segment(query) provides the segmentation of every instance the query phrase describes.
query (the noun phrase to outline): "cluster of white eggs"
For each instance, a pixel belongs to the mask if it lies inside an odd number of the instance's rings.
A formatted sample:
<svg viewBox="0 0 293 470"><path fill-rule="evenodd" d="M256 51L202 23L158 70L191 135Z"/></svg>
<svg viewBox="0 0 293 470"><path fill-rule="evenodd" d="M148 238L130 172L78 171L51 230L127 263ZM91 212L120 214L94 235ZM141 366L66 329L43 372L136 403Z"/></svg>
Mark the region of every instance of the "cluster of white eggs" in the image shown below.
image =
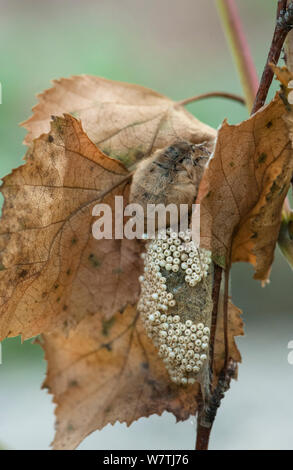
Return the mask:
<svg viewBox="0 0 293 470"><path fill-rule="evenodd" d="M159 233L157 238L148 242L146 252L142 256L144 260L144 275L139 278L141 285L141 294L138 306L147 333L158 349L158 354L163 360L173 382L183 384L194 383L207 358L210 329L201 322L195 323L190 319L183 322L178 314L172 314L172 309L177 305L174 296L167 288L167 278L170 272L177 273L180 269L185 272L184 281L190 286L194 286L207 276L211 259L210 253L206 249L197 248L192 241L190 230L178 233L169 229Z"/></svg>
<svg viewBox="0 0 293 470"><path fill-rule="evenodd" d="M189 228L184 232L171 231L171 229L167 229L167 231L162 231L158 233L158 238L149 243L147 251L147 255L150 263L150 269L154 264L168 271L178 272L180 268L186 272L185 280L190 286L194 286L203 279L202 278L207 276L211 259L210 252L204 249L198 249L192 240L191 230Z"/></svg>

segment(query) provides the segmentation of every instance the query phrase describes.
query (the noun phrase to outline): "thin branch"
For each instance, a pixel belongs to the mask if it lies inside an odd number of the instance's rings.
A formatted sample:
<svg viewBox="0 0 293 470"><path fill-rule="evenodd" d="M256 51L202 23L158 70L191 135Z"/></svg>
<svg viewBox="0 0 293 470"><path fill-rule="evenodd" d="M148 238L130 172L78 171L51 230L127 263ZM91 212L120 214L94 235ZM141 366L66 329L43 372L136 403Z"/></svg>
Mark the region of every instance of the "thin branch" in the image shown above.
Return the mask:
<svg viewBox="0 0 293 470"><path fill-rule="evenodd" d="M253 114L257 111L264 105L274 74L270 64L277 64L279 59L284 42L288 33L292 29L293 13L293 5L292 1L286 9L287 0L279 0L277 7L277 16L275 28L270 48L264 70L261 79L259 88L255 100L251 114Z"/></svg>
<svg viewBox="0 0 293 470"><path fill-rule="evenodd" d="M232 53L232 55L236 64L242 86L245 96L247 108L250 111L253 105L258 86L258 79L257 74L247 41L243 29L240 17L234 0L217 0L217 5L223 28Z"/></svg>
<svg viewBox="0 0 293 470"><path fill-rule="evenodd" d="M201 424L199 419L198 418L197 425L197 432L196 445L195 449L198 450L208 450L210 435L212 428L213 427L206 427L202 425Z"/></svg>
<svg viewBox="0 0 293 470"><path fill-rule="evenodd" d="M245 99L238 95L225 92L208 92L210 93L206 93L194 96L180 101L176 102L175 106L184 106L197 101L208 98L212 98L217 97L224 98L236 101L244 105L246 104Z"/></svg>
<svg viewBox="0 0 293 470"><path fill-rule="evenodd" d="M213 421L208 420L206 424L206 413L210 405L210 401L213 395L212 385L213 381L213 367L214 351L217 321L222 274L223 269L214 263L213 288L212 295L213 305L211 326L210 345L210 395L206 404L201 393L198 399L199 404L198 407L197 432L196 445L196 450L207 450L209 442L210 434L212 429Z"/></svg>
<svg viewBox="0 0 293 470"><path fill-rule="evenodd" d="M219 378L218 383L209 400L208 404L204 405L202 400L200 404L198 419L197 424L197 431L196 450L208 450L209 441L210 435L212 428L218 409L225 394L230 387L231 380L236 376L237 367L237 363L233 360L229 360L227 367L224 367L221 372Z"/></svg>

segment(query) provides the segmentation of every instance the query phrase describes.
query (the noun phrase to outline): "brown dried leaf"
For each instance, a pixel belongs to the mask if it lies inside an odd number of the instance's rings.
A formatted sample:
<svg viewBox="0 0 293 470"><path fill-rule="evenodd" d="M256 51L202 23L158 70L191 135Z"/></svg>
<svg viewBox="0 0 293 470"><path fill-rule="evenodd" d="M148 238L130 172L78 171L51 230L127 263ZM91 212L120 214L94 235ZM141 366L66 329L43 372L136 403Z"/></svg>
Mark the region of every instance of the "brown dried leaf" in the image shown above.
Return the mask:
<svg viewBox="0 0 293 470"><path fill-rule="evenodd" d="M165 411L172 412L178 420L184 420L196 413L199 385L178 386L171 382L162 360L158 356L152 342L147 337L134 307L128 307L123 314L119 313L109 321L105 321L98 315L82 320L76 329L71 331L68 338L59 331L44 335L42 343L48 363L48 373L44 384L54 396L54 400L57 405L56 411L57 421L57 433L53 444L55 449L71 449L76 447L87 435L109 423L113 424L118 421L130 424L141 417L153 414L161 414ZM230 303L229 308L230 354L235 361L240 361L240 355L234 343L234 336L243 334L239 310ZM221 311L218 321L215 349L216 358L215 371L219 372L223 364L224 351L223 336L223 319Z"/></svg>
<svg viewBox="0 0 293 470"><path fill-rule="evenodd" d="M255 279L267 280L273 259L275 246L280 227L282 206L289 187L293 169L292 146L287 124L284 122L293 116L283 91L277 94L272 102L247 120L237 125L230 125L225 121L219 131L214 154L201 182L197 202L201 204L201 240L202 246L212 249L215 262L224 267L235 261L247 261L255 266Z"/></svg>
<svg viewBox="0 0 293 470"><path fill-rule="evenodd" d="M22 124L29 132L25 140L25 144L30 144L32 140L45 132L49 132L51 115L61 115L65 112L70 113L81 120L84 130L92 141L107 154L121 160L128 167L136 161L158 149L165 147L177 140L187 140L193 143L201 143L205 140L211 148L216 134L215 130L197 120L183 108L168 98L152 90L136 85L108 80L93 76L84 75L68 78L62 78L53 82L53 87L45 91L38 96L39 102L33 109L34 115Z"/></svg>
<svg viewBox="0 0 293 470"><path fill-rule="evenodd" d="M129 173L121 163L106 156L91 142L76 119L67 115L63 118L57 118L52 122L51 131L35 140L26 157L26 163L4 179L3 192L5 199L0 237L0 249L2 268L0 272L0 338L22 334L24 339L62 325L66 329L76 324L87 314L93 314L98 311L103 315L109 317L128 303L135 303L139 292L138 276L140 271L139 254L142 246L135 240L95 240L91 233L93 221L92 210L95 204L102 201L113 206L114 195L123 195L127 205L129 189Z"/></svg>

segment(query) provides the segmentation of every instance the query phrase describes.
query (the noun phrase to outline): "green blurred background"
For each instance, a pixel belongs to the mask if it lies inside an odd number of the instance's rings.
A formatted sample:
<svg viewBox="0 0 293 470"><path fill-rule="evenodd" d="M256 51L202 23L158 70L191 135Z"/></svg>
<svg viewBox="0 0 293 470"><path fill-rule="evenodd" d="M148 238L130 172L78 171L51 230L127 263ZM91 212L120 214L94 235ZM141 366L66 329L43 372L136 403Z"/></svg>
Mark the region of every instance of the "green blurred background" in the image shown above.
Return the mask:
<svg viewBox="0 0 293 470"><path fill-rule="evenodd" d="M84 73L136 83L150 87L175 99L181 99L204 92L219 90L243 94L219 21L213 0L78 0L28 1L0 0L1 11L0 18L1 80L3 99L0 109L0 176L4 176L20 163L25 150L21 143L26 132L17 125L29 116L31 108L36 102L35 94L50 86L50 79ZM293 340L292 289L292 272L277 251L269 287L263 289L252 278L252 267L242 264L236 265L232 272L233 301L242 309L246 327L246 336L238 341L243 358L238 381L233 384L219 412L211 440L211 449L293 449L293 405L292 401L293 379L293 366L288 363L288 341ZM28 341L23 344L17 338L4 341L2 349L3 363L0 367L0 448L31 449L47 449L53 436L53 407L50 396L39 388L45 373L45 365L40 348ZM162 417L143 418L129 428L120 424L109 426L86 439L80 449L168 449L193 448L195 433L193 419L177 424L171 415L164 413ZM259 74L263 67L273 31L277 0L238 0L237 2ZM236 123L248 117L246 109L237 103L216 99L191 104L188 109L201 120L217 128L225 117L231 123ZM270 95L277 88L274 83Z"/></svg>

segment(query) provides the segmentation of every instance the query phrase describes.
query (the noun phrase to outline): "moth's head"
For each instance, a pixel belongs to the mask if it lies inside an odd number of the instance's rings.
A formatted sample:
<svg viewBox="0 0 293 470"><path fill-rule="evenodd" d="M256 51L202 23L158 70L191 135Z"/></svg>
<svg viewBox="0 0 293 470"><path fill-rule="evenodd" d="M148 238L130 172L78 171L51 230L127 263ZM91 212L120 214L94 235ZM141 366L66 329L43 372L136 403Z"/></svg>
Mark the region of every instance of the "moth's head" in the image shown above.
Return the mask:
<svg viewBox="0 0 293 470"><path fill-rule="evenodd" d="M160 165L164 168L175 169L181 165L179 164L184 164L189 163L195 166L198 166L204 168L210 156L210 153L206 147L205 142L200 144L193 144L187 141L178 141L163 150L157 152L157 158L153 163Z"/></svg>
<svg viewBox="0 0 293 470"><path fill-rule="evenodd" d="M191 143L185 141L181 141L173 144L165 149L164 153L166 157L171 159L172 160L178 162L182 161L184 158L188 157L193 150L194 145L189 144Z"/></svg>

